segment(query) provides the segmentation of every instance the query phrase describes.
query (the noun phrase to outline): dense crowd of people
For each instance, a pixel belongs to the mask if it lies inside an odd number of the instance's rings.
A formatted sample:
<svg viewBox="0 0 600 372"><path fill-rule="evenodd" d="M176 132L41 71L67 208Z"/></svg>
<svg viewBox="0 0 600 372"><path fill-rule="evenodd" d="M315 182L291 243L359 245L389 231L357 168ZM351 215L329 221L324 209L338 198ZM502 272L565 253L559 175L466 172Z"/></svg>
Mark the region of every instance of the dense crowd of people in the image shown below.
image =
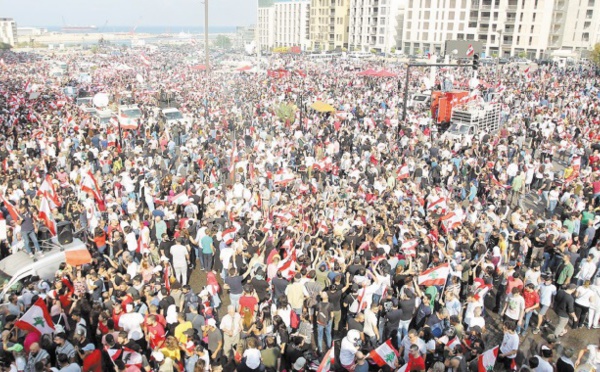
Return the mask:
<svg viewBox="0 0 600 372"><path fill-rule="evenodd" d="M54 278L31 278L18 294L10 291L0 311L3 325L0 359L10 371L232 371L257 372L327 370L481 371L481 354L499 345L495 362L498 370L561 371L594 371L600 368L600 342L578 350L559 339L579 328L599 329L600 305L598 234L600 185L598 78L590 65L539 65L526 72L514 64L479 68L480 84L472 93L502 106L501 129L495 133L478 132L454 141L444 140L427 108L409 103L407 120L401 121L404 88L396 83L407 73L402 64L342 59L315 61L306 56L274 56L267 62L278 74L234 72L216 67L209 72L187 65L184 51L166 48L143 56L136 49L117 53L41 55L5 52L0 55L0 160L3 166L0 181L7 235L1 246L2 258L22 252L42 260L49 234L48 223L70 222L91 253L91 262L77 267L63 263ZM120 130L115 121L101 122L64 93L66 85L75 86L80 95L109 94L113 106L126 101L142 111L135 130ZM41 303L54 323L51 333L20 326L23 315ZM455 87L468 86L470 70L439 71L432 88L452 79ZM410 93L429 89L428 69L411 69ZM166 96L185 116L177 123L168 122L161 112ZM397 79L360 77L359 70L385 68L398 75ZM52 79L53 62L66 62L69 73ZM378 364L377 356L386 344L396 352L392 359ZM336 112L319 112L310 107L317 100L331 105ZM89 71L93 82L73 83L83 71ZM491 104L478 97L467 104L473 107Z"/></svg>

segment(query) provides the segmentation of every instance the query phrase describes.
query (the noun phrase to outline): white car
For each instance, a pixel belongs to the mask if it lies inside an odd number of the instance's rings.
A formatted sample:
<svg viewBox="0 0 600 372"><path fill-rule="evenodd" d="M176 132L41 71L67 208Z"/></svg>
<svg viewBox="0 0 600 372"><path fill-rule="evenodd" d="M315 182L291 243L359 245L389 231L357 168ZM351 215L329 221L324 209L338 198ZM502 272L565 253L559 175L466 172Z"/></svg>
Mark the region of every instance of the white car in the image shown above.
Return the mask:
<svg viewBox="0 0 600 372"><path fill-rule="evenodd" d="M185 119L181 112L178 109L174 108L167 108L162 110L162 114L165 116L166 124L169 126L178 122L182 123Z"/></svg>
<svg viewBox="0 0 600 372"><path fill-rule="evenodd" d="M126 130L136 130L138 127L140 117L141 119L142 113L140 109L139 109L137 105L122 105L118 107L118 121L121 129Z"/></svg>

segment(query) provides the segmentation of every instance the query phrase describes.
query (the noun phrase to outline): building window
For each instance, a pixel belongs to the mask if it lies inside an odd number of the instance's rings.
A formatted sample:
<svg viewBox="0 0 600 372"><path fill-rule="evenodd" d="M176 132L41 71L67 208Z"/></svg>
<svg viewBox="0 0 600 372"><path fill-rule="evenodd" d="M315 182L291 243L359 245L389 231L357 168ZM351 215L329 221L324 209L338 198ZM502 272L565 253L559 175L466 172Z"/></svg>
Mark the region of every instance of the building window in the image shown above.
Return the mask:
<svg viewBox="0 0 600 372"><path fill-rule="evenodd" d="M473 34L467 34L467 40L473 40L475 39L475 35Z"/></svg>
<svg viewBox="0 0 600 372"><path fill-rule="evenodd" d="M582 34L582 41L585 42L589 42L589 34L590 33L586 32Z"/></svg>
<svg viewBox="0 0 600 372"><path fill-rule="evenodd" d="M536 13L533 13L532 17L532 21L535 22L536 20Z"/></svg>
<svg viewBox="0 0 600 372"><path fill-rule="evenodd" d="M499 16L499 13L498 12L494 12L494 16L493 20L498 20Z"/></svg>
<svg viewBox="0 0 600 372"><path fill-rule="evenodd" d="M533 37L529 37L529 46L531 46L532 45Z"/></svg>
<svg viewBox="0 0 600 372"><path fill-rule="evenodd" d="M457 39L459 40L463 40L465 38L464 33L458 33L457 35Z"/></svg>
<svg viewBox="0 0 600 372"><path fill-rule="evenodd" d="M587 10L586 14L586 18L588 19L592 19L593 15L593 10Z"/></svg>

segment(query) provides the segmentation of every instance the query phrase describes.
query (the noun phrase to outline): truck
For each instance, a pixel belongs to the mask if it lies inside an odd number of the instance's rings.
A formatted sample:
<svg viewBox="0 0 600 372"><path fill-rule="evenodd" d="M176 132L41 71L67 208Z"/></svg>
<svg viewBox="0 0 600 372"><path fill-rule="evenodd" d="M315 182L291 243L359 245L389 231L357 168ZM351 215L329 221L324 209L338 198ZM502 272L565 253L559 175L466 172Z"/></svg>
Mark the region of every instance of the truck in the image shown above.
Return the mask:
<svg viewBox="0 0 600 372"><path fill-rule="evenodd" d="M486 103L482 104L471 104L459 107L453 109L452 116L449 129L442 135L442 140L460 140L467 136L478 136L484 133L491 134L500 129L501 104L497 103Z"/></svg>
<svg viewBox="0 0 600 372"><path fill-rule="evenodd" d="M453 108L462 104L464 99L468 97L469 93L468 91L458 90L454 90L450 91L433 91L431 95L431 102L430 106L432 117L438 125L440 132L445 131L449 126L452 116Z"/></svg>

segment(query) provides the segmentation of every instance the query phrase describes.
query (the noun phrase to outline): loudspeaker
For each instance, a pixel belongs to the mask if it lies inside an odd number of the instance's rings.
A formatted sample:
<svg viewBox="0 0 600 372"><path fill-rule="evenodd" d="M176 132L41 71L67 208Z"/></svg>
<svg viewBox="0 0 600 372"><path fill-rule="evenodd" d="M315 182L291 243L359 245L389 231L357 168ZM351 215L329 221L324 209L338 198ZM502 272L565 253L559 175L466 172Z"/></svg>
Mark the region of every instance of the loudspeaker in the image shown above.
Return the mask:
<svg viewBox="0 0 600 372"><path fill-rule="evenodd" d="M64 222L57 223L57 235L59 244L63 245L67 245L73 242L73 236L72 223L68 221L64 221Z"/></svg>

